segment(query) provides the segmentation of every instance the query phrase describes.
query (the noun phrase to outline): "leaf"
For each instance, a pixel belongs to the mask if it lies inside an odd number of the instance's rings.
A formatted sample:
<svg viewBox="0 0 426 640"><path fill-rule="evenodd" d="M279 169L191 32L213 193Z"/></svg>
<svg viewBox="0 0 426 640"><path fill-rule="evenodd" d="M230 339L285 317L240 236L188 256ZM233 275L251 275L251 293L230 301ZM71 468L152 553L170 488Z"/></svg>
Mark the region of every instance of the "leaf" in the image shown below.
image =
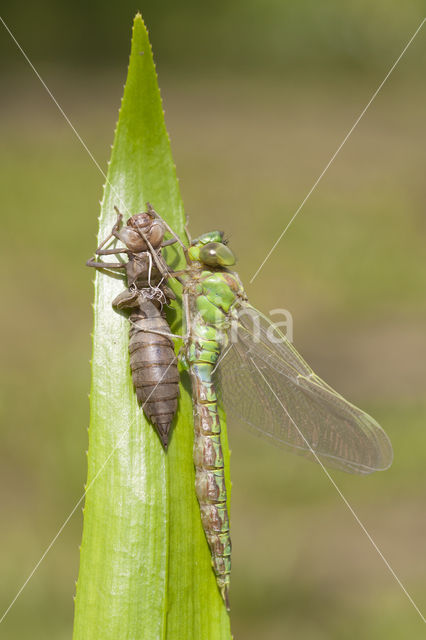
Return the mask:
<svg viewBox="0 0 426 640"><path fill-rule="evenodd" d="M137 403L130 375L128 356L128 321L112 310L111 301L123 288L123 281L98 272L95 278L94 325L87 485L82 546L75 607L74 640L166 639L171 640L224 640L230 638L229 619L217 588L195 494L192 455L193 429L189 377L183 372L178 417L167 454ZM115 220L114 204L129 215L144 210L146 201L150 202L183 239L184 235L184 213L164 119L151 48L144 22L139 14L135 16L129 68L101 207L99 242L108 234ZM181 314L177 304L173 314L173 332L181 332ZM168 258L175 266L181 258L177 249L168 248ZM225 458L230 461L224 433Z"/></svg>

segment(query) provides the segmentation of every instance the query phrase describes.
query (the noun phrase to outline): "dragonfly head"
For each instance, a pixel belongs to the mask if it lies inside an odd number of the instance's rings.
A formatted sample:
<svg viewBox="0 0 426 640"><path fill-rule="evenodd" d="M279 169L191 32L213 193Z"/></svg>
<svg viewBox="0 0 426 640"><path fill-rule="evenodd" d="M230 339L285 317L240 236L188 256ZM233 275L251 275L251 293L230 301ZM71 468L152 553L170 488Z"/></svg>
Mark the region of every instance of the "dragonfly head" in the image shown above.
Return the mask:
<svg viewBox="0 0 426 640"><path fill-rule="evenodd" d="M219 231L213 231L202 235L192 241L191 245L188 250L191 260L198 261L209 267L227 267L235 264L235 257L233 253L225 243L223 239L224 233Z"/></svg>
<svg viewBox="0 0 426 640"><path fill-rule="evenodd" d="M151 213L151 210L133 215L127 221L126 226L123 227L118 234L121 241L133 252L137 253L147 251L148 247L143 237L144 234L148 238L151 245L157 249L163 241L165 230L163 223Z"/></svg>

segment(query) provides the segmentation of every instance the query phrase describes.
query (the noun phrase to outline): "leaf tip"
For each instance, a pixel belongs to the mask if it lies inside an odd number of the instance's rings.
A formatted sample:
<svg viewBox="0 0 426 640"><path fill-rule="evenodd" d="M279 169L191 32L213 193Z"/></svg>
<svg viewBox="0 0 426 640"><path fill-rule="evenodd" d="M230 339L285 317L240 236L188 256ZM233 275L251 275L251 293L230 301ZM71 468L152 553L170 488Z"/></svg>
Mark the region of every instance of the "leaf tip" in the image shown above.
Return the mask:
<svg viewBox="0 0 426 640"><path fill-rule="evenodd" d="M133 31L137 28L141 28L148 32L147 28L143 19L142 14L138 11L135 15L133 23Z"/></svg>

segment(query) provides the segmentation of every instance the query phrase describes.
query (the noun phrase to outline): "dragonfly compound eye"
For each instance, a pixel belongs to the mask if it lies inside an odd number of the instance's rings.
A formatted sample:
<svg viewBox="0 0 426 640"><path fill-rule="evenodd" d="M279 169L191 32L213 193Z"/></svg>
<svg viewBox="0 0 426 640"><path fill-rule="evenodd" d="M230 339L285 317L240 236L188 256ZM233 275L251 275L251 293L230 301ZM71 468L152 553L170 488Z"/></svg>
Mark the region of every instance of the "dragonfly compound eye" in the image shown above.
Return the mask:
<svg viewBox="0 0 426 640"><path fill-rule="evenodd" d="M206 265L214 267L221 266L225 267L235 264L235 257L231 250L224 244L216 242L209 242L200 249L199 257L200 255L200 261Z"/></svg>
<svg viewBox="0 0 426 640"><path fill-rule="evenodd" d="M155 221L152 223L149 235L149 240L151 244L155 249L161 246L164 237L165 229L163 224L159 220Z"/></svg>

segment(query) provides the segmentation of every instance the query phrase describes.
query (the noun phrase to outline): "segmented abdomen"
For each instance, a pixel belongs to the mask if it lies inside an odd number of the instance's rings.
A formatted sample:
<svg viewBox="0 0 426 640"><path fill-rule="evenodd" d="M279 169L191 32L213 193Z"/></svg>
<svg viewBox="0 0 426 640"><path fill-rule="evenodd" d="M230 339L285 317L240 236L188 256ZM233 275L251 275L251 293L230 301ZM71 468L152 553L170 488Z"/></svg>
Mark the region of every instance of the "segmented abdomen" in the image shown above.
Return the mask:
<svg viewBox="0 0 426 640"><path fill-rule="evenodd" d="M212 378L213 368L219 354L219 344L213 341L195 340L189 355L193 392L194 430L194 460L196 477L195 486L200 508L202 523L211 552L213 567L218 585L227 608L229 610L229 593L231 562L231 543L224 469L224 462L220 438L221 428L217 407L217 399Z"/></svg>
<svg viewBox="0 0 426 640"><path fill-rule="evenodd" d="M141 304L139 309L132 312L130 316L129 348L132 377L138 400L142 406L145 413L155 426L165 448L167 448L170 428L173 419L176 412L179 392L179 374L172 339L152 332L171 333L168 324L163 314L152 301L147 300Z"/></svg>

